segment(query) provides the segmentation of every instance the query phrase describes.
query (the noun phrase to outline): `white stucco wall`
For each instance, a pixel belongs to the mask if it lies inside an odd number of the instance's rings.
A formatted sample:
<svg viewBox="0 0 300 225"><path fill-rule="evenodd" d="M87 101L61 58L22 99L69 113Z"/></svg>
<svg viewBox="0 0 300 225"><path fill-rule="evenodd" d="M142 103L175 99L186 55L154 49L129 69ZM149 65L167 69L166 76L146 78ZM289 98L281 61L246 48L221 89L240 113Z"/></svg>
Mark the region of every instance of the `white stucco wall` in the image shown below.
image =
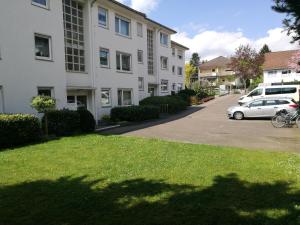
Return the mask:
<svg viewBox="0 0 300 225"><path fill-rule="evenodd" d="M300 73L296 73L295 71L291 71L291 73L286 74L282 74L282 71L284 70L271 70L276 72L270 75L268 70L265 70L264 73L264 83L270 83L268 84L275 83L281 83L283 80L283 82L287 82L300 81Z"/></svg>

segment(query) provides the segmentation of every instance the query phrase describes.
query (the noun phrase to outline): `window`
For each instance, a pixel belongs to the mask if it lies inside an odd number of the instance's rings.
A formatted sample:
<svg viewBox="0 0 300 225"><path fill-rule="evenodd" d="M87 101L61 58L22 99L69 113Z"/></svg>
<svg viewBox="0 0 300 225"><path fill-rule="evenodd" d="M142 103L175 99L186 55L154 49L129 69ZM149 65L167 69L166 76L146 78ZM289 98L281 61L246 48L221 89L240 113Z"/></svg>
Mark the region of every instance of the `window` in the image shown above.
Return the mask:
<svg viewBox="0 0 300 225"><path fill-rule="evenodd" d="M118 92L118 105L121 106L128 106L132 105L132 90L130 89L119 89Z"/></svg>
<svg viewBox="0 0 300 225"><path fill-rule="evenodd" d="M282 88L282 94L289 94L296 93L297 92L297 88L295 87L285 87L287 88Z"/></svg>
<svg viewBox="0 0 300 225"><path fill-rule="evenodd" d="M100 66L103 67L109 67L109 51L108 49L100 48L100 54L99 52L100 58Z"/></svg>
<svg viewBox="0 0 300 225"><path fill-rule="evenodd" d="M160 35L160 43L165 46L168 46L168 35L164 33L161 32Z"/></svg>
<svg viewBox="0 0 300 225"><path fill-rule="evenodd" d="M138 77L138 87L140 91L143 91L144 89L144 78L142 77Z"/></svg>
<svg viewBox="0 0 300 225"><path fill-rule="evenodd" d="M178 83L177 88L178 86L178 91L181 91L183 88L183 84L182 83Z"/></svg>
<svg viewBox="0 0 300 225"><path fill-rule="evenodd" d="M172 48L172 55L175 56L176 52L175 48Z"/></svg>
<svg viewBox="0 0 300 225"><path fill-rule="evenodd" d="M271 70L273 71L268 71L268 75L272 75L277 74L277 71L275 70Z"/></svg>
<svg viewBox="0 0 300 225"><path fill-rule="evenodd" d="M168 80L161 80L161 92L168 92Z"/></svg>
<svg viewBox="0 0 300 225"><path fill-rule="evenodd" d="M143 51L142 50L138 50L137 55L138 59L138 63L143 63Z"/></svg>
<svg viewBox="0 0 300 225"><path fill-rule="evenodd" d="M182 67L178 67L178 75L181 76L183 75L183 68Z"/></svg>
<svg viewBox="0 0 300 225"><path fill-rule="evenodd" d="M183 54L182 50L178 50L178 59L182 59L183 58Z"/></svg>
<svg viewBox="0 0 300 225"><path fill-rule="evenodd" d="M257 101L256 101L250 104L250 107L258 107L263 106L263 101L261 100Z"/></svg>
<svg viewBox="0 0 300 225"><path fill-rule="evenodd" d="M276 100L266 100L264 105L266 106L270 106L277 105L278 104Z"/></svg>
<svg viewBox="0 0 300 225"><path fill-rule="evenodd" d="M175 69L176 71L174 64L172 67L172 73L175 74L176 73Z"/></svg>
<svg viewBox="0 0 300 225"><path fill-rule="evenodd" d="M141 23L137 23L137 36L142 37L143 37L143 25Z"/></svg>
<svg viewBox="0 0 300 225"><path fill-rule="evenodd" d="M249 97L258 96L262 95L263 91L263 89L257 89L253 91L247 96Z"/></svg>
<svg viewBox="0 0 300 225"><path fill-rule="evenodd" d="M282 74L290 74L291 72L291 70L284 70L283 69Z"/></svg>
<svg viewBox="0 0 300 225"><path fill-rule="evenodd" d="M99 7L98 12L98 21L99 25L103 27L108 28L108 10L103 8Z"/></svg>
<svg viewBox="0 0 300 225"><path fill-rule="evenodd" d="M265 90L265 94L268 95L272 95L281 94L281 88L268 88Z"/></svg>
<svg viewBox="0 0 300 225"><path fill-rule="evenodd" d="M216 69L212 69L213 74L215 71L216 73Z"/></svg>
<svg viewBox="0 0 300 225"><path fill-rule="evenodd" d="M38 6L45 8L49 8L49 2L48 1L50 0L32 0L32 4Z"/></svg>
<svg viewBox="0 0 300 225"><path fill-rule="evenodd" d="M130 20L126 19L122 17L116 16L115 19L115 32L120 35L129 37L130 35Z"/></svg>
<svg viewBox="0 0 300 225"><path fill-rule="evenodd" d="M177 87L176 83L173 83L172 86L172 90L175 91L176 91L176 85Z"/></svg>
<svg viewBox="0 0 300 225"><path fill-rule="evenodd" d="M65 48L65 61L66 71L77 72L85 72L85 62L84 39L83 16L83 10L82 5L75 1L63 0L63 14L64 26Z"/></svg>
<svg viewBox="0 0 300 225"><path fill-rule="evenodd" d="M168 58L163 56L161 56L161 61L160 59L161 63L161 69L163 70L167 70L168 68Z"/></svg>
<svg viewBox="0 0 300 225"><path fill-rule="evenodd" d="M70 105L68 106L74 110L77 109L86 109L88 108L87 97L86 95L68 95L67 98L67 103Z"/></svg>
<svg viewBox="0 0 300 225"><path fill-rule="evenodd" d="M153 31L148 29L147 32L147 50L148 58L147 56L148 60L148 73L149 75L153 75L154 73L154 53L153 48L154 50L153 45Z"/></svg>
<svg viewBox="0 0 300 225"><path fill-rule="evenodd" d="M40 96L46 96L53 97L53 88L51 87L38 87L38 91L37 92L39 93L36 93Z"/></svg>
<svg viewBox="0 0 300 225"><path fill-rule="evenodd" d="M131 70L131 55L126 53L117 52L116 55L116 60L117 64L116 62L117 70L119 71L130 72Z"/></svg>
<svg viewBox="0 0 300 225"><path fill-rule="evenodd" d="M111 89L101 89L101 103L102 107L107 107L111 106Z"/></svg>
<svg viewBox="0 0 300 225"><path fill-rule="evenodd" d="M289 102L285 100L277 100L277 104L280 105L289 104Z"/></svg>
<svg viewBox="0 0 300 225"><path fill-rule="evenodd" d="M70 104L74 104L75 102L75 96L67 96L67 103Z"/></svg>
<svg viewBox="0 0 300 225"><path fill-rule="evenodd" d="M48 36L41 35L37 34L35 34L35 53L36 59L42 59L51 60L51 38Z"/></svg>

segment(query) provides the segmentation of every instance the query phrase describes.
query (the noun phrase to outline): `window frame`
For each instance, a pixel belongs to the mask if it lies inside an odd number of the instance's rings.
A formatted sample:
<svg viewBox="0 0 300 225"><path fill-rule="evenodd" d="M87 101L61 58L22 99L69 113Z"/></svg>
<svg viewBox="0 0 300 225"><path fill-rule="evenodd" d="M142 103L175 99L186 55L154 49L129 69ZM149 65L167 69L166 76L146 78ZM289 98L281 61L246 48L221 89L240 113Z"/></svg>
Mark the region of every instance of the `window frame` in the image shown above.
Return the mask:
<svg viewBox="0 0 300 225"><path fill-rule="evenodd" d="M46 5L44 5L34 1L35 0L31 0L31 4L38 7L46 9L50 9L50 0L46 0Z"/></svg>
<svg viewBox="0 0 300 225"><path fill-rule="evenodd" d="M117 14L115 16L115 25L116 25L116 18L117 19L119 19L118 28L119 31L117 32L117 30L116 26L115 27L115 33L120 36L124 37L131 38L131 20L122 16L121 16ZM121 31L120 27L121 29L121 20L125 21L129 23L128 30L128 35L122 34L120 31Z"/></svg>
<svg viewBox="0 0 300 225"><path fill-rule="evenodd" d="M177 69L177 75L179 76L183 76L183 67L178 66ZM181 73L178 72L182 71L181 72Z"/></svg>
<svg viewBox="0 0 300 225"><path fill-rule="evenodd" d="M179 60L182 60L183 58L183 51L181 50L177 50L177 55Z"/></svg>
<svg viewBox="0 0 300 225"><path fill-rule="evenodd" d="M109 27L109 10L100 6L98 8L98 25L101 27L108 29ZM100 22L99 16L100 14L100 10L104 10L106 13L106 23L105 25L101 23Z"/></svg>
<svg viewBox="0 0 300 225"><path fill-rule="evenodd" d="M139 64L143 64L144 62L143 50L138 49L137 52L137 56L138 60L137 60ZM141 60L140 62L140 57L138 56L141 56ZM140 54L142 55L139 55Z"/></svg>
<svg viewBox="0 0 300 225"><path fill-rule="evenodd" d="M112 97L111 88L101 88L101 99L100 97L101 107L103 108L107 108L112 107ZM102 92L105 92L103 91L108 91L108 96L109 100L108 98L109 102L108 100L109 103L107 104L103 104L102 99L103 99L102 96Z"/></svg>
<svg viewBox="0 0 300 225"><path fill-rule="evenodd" d="M144 77L138 77L138 87L139 91L144 91L145 89L144 81ZM141 84L142 84L141 88L139 84L140 84L140 83L140 78L142 82Z"/></svg>
<svg viewBox="0 0 300 225"><path fill-rule="evenodd" d="M54 87L48 87L42 86L38 86L37 89L37 96L47 96L49 95L40 95L39 92L40 91L50 91L50 96L48 97L54 98Z"/></svg>
<svg viewBox="0 0 300 225"><path fill-rule="evenodd" d="M137 22L137 27L136 25L137 29L137 36L139 37L143 37L143 24L139 22ZM139 25L141 29L141 33L139 33Z"/></svg>
<svg viewBox="0 0 300 225"><path fill-rule="evenodd" d="M163 46L168 47L169 41L169 35L163 32L160 32L160 44ZM164 38L164 35L166 37L166 41L168 42L165 43L163 42Z"/></svg>
<svg viewBox="0 0 300 225"><path fill-rule="evenodd" d="M162 79L160 83L160 89L161 93L168 93L169 91L169 81L165 79ZM165 91L164 89L163 91L163 87L166 87ZM166 82L164 85L163 82Z"/></svg>
<svg viewBox="0 0 300 225"><path fill-rule="evenodd" d="M174 64L172 67L172 71L173 75L176 75L176 66Z"/></svg>
<svg viewBox="0 0 300 225"><path fill-rule="evenodd" d="M160 57L161 69L162 70L168 70L168 66L169 68L168 64L169 62L168 61L168 57L162 56ZM166 60L166 67L163 67L163 61Z"/></svg>
<svg viewBox="0 0 300 225"><path fill-rule="evenodd" d="M172 56L174 56L175 58L176 54L176 50L173 46L172 49Z"/></svg>
<svg viewBox="0 0 300 225"><path fill-rule="evenodd" d="M133 68L132 67L132 55L130 53L126 53L118 51L116 51L116 68L117 72L128 73L132 73ZM123 70L122 65L123 64L122 61L122 56L125 55L126 55L130 57L130 63L129 68L130 68L129 72L128 70ZM117 57L118 53L120 56L120 69L118 69Z"/></svg>
<svg viewBox="0 0 300 225"><path fill-rule="evenodd" d="M118 106L125 107L134 105L133 104L133 90L128 88L118 88L117 91L118 102ZM127 105L124 105L124 91L129 91L131 92L130 97L131 95L131 104ZM121 106L119 103L119 91L122 91L121 100Z"/></svg>
<svg viewBox="0 0 300 225"><path fill-rule="evenodd" d="M35 59L38 60L52 61L53 60L52 49L52 39L50 35L46 35L38 33L34 33L34 51ZM36 42L35 38L37 37L47 39L48 41L49 57L37 56L36 53Z"/></svg>
<svg viewBox="0 0 300 225"><path fill-rule="evenodd" d="M101 47L99 49L99 59L100 67L105 68L110 68L110 53L109 49ZM102 65L101 62L101 51L106 51L107 53L107 65Z"/></svg>

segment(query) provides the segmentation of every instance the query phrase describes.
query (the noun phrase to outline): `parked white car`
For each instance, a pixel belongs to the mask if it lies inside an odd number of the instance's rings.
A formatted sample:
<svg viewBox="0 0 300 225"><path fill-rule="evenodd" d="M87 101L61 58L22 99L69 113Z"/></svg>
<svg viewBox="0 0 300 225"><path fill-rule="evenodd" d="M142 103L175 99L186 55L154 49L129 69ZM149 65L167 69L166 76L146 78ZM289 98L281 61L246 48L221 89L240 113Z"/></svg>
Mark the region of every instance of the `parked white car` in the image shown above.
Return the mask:
<svg viewBox="0 0 300 225"><path fill-rule="evenodd" d="M279 110L285 109L290 112L295 112L299 106L295 100L291 98L282 97L280 98L276 97L278 98L262 98L254 100L251 101L242 105L235 106L231 107L227 110L227 114L229 118L233 118L237 120L241 120L244 118L269 118L275 116L276 112L281 111Z"/></svg>
<svg viewBox="0 0 300 225"><path fill-rule="evenodd" d="M249 102L253 100L258 99L265 97L288 97L293 99L297 101L299 101L300 89L300 85L282 85L278 86L261 86L256 88L248 94L241 97L238 102L241 105L245 103Z"/></svg>

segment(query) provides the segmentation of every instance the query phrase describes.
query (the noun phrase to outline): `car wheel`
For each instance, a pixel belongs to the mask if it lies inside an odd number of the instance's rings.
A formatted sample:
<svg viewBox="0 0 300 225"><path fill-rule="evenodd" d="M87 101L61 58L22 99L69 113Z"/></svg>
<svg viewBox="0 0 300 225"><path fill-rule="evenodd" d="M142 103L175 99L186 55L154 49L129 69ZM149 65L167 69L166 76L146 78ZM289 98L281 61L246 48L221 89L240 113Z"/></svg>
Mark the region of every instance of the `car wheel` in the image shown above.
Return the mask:
<svg viewBox="0 0 300 225"><path fill-rule="evenodd" d="M241 112L235 112L233 116L235 120L242 120L244 118L244 114Z"/></svg>

